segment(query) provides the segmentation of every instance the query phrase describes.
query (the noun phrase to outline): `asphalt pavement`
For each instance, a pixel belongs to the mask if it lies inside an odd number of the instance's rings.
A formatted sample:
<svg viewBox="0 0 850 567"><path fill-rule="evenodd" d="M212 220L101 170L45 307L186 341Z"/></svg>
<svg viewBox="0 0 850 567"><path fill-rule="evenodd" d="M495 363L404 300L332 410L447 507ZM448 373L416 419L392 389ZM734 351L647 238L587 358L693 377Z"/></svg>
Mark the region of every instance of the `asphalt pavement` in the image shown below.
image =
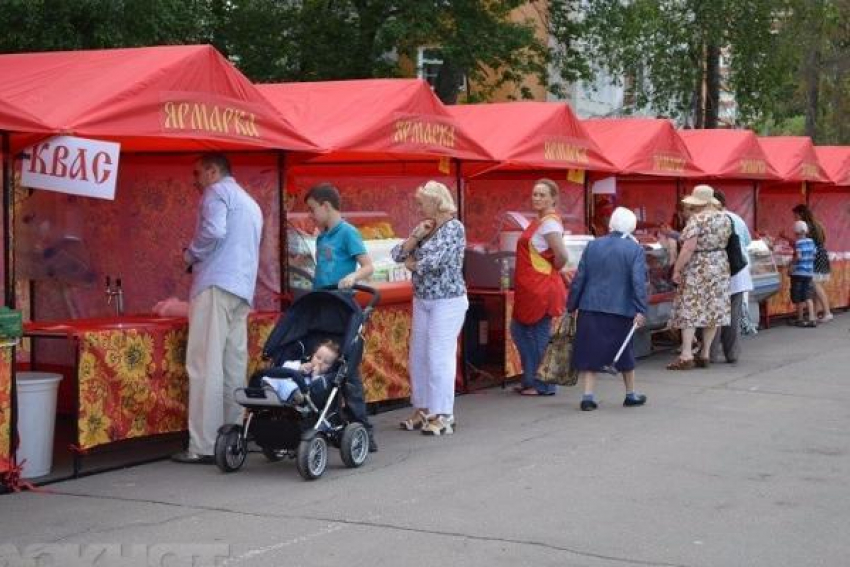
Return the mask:
<svg viewBox="0 0 850 567"><path fill-rule="evenodd" d="M437 439L395 429L408 408L375 416L380 448L360 469L345 469L336 453L322 479L303 482L292 461L270 463L255 453L238 473L224 474L209 465L182 465L164 461L50 485L47 492L0 495L0 565L127 565L342 566L534 566L841 567L850 563L850 314L841 313L830 323L815 329L775 327L746 340L741 361L681 373L664 370L673 354L659 354L638 362L638 387L650 398L646 407L624 408L620 379L600 378L598 411L580 412L578 388L563 388L555 397L525 398L499 387L456 399L457 433Z"/></svg>

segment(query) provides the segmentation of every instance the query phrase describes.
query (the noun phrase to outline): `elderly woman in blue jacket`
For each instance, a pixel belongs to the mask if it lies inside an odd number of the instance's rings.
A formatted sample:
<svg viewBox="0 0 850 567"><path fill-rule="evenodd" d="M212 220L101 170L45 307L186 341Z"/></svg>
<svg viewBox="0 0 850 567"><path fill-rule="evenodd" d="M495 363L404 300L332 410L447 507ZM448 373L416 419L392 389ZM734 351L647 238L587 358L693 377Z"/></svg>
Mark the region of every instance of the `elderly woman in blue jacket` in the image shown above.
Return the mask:
<svg viewBox="0 0 850 567"><path fill-rule="evenodd" d="M636 226L636 216L629 210L618 206L609 220L610 233L589 243L582 256L570 289L567 311L574 314L578 310L576 334L573 347L573 365L583 380L584 392L580 406L583 411L594 411L598 406L594 397L595 373L610 365L633 325L644 326L647 307L647 269L644 251L631 235ZM635 360L631 340L614 366L622 374L626 390L624 406L642 406L646 401L646 396L635 392Z"/></svg>

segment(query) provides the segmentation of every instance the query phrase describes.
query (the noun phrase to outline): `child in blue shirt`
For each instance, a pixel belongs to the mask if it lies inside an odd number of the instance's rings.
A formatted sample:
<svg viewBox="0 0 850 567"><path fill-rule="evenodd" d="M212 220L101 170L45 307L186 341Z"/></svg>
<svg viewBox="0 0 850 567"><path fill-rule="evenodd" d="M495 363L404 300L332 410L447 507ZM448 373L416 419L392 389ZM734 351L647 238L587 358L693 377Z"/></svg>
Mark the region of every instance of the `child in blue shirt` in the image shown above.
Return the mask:
<svg viewBox="0 0 850 567"><path fill-rule="evenodd" d="M337 285L343 289L349 288L359 280L367 280L373 272L373 266L362 239L357 229L349 223L343 220L340 210L341 200L338 190L329 183L321 183L311 188L305 199L310 215L320 230L316 243L316 265L313 289L318 289L330 285Z"/></svg>
<svg viewBox="0 0 850 567"><path fill-rule="evenodd" d="M795 324L799 327L816 328L815 312L814 308L812 279L814 274L814 261L816 250L815 242L808 237L809 227L805 221L799 220L794 223L794 230L796 238L794 254L790 271L791 284L790 289L791 300L797 307L797 319ZM804 311L807 307L809 317L807 322L804 317Z"/></svg>
<svg viewBox="0 0 850 567"><path fill-rule="evenodd" d="M320 183L309 190L305 199L311 217L321 231L316 242L316 266L313 286L313 290L336 284L341 289L351 288L357 281L369 279L373 272L373 264L360 235L356 228L341 218L341 199L338 189L330 183ZM347 410L353 420L362 423L369 433L369 452L377 452L377 445L374 439L373 429L367 415L362 380L358 369L352 369L345 384L344 395Z"/></svg>

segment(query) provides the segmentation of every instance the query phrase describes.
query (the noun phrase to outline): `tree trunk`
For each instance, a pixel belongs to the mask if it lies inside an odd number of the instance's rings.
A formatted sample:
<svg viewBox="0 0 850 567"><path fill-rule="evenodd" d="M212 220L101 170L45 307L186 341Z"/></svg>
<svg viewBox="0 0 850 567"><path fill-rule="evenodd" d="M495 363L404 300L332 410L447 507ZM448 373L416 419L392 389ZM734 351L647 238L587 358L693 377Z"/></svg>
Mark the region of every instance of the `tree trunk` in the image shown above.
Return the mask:
<svg viewBox="0 0 850 567"><path fill-rule="evenodd" d="M703 129L705 121L704 106L704 96L705 78L704 65L705 59L701 56L695 58L698 69L696 83L694 86L693 104L694 120L694 129Z"/></svg>
<svg viewBox="0 0 850 567"><path fill-rule="evenodd" d="M705 118L704 127L707 129L714 129L718 127L719 121L720 85L721 87L720 74L720 49L717 45L709 44L706 50L706 85Z"/></svg>
<svg viewBox="0 0 850 567"><path fill-rule="evenodd" d="M806 92L805 125L805 135L810 137L815 141L817 137L817 121L820 89L821 61L821 56L820 51L816 45L812 45L806 59L806 68L804 72L804 81Z"/></svg>
<svg viewBox="0 0 850 567"><path fill-rule="evenodd" d="M463 84L463 71L450 60L444 59L436 78L434 87L435 93L442 102L449 105L456 104L460 90L460 88Z"/></svg>
<svg viewBox="0 0 850 567"><path fill-rule="evenodd" d="M845 119L844 108L846 104L845 93L843 86L846 82L847 78L840 66L836 70L835 79L833 89L832 121L834 125L834 136L831 142L835 144L844 145L850 144L850 137Z"/></svg>

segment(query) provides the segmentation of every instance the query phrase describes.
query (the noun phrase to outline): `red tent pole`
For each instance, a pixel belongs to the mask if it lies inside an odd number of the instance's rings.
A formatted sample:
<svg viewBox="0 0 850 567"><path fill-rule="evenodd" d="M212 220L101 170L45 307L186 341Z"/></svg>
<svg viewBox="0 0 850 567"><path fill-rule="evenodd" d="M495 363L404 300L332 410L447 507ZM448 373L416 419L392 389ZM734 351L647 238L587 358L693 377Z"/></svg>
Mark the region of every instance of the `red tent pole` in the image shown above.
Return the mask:
<svg viewBox="0 0 850 567"><path fill-rule="evenodd" d="M287 226L286 197L285 193L286 189L285 179L286 163L286 153L281 150L277 152L277 163L278 185L277 195L279 211L279 236L279 305L281 312L287 307L289 295L288 258Z"/></svg>
<svg viewBox="0 0 850 567"><path fill-rule="evenodd" d="M13 244L14 226L14 192L12 172L13 162L10 146L9 132L2 131L2 146L3 168L2 174L3 190L3 222L4 230L3 234L4 274L4 297L5 305L11 308L15 308L15 268Z"/></svg>
<svg viewBox="0 0 850 567"><path fill-rule="evenodd" d="M453 161L455 165L455 175L457 198L457 204L458 220L463 223L465 216L464 212L465 202L465 188L462 175L462 165L460 159L454 158ZM462 331L459 347L459 359L461 363L461 371L462 389L464 393L469 392L469 374L466 357L467 352L467 347L465 337L466 333ZM463 266L463 275L465 282L467 277L466 272L466 261Z"/></svg>
<svg viewBox="0 0 850 567"><path fill-rule="evenodd" d="M759 201L760 187L761 183L755 179L753 182L753 231L757 234L759 225L758 222Z"/></svg>
<svg viewBox="0 0 850 567"><path fill-rule="evenodd" d="M462 222L464 221L465 215L464 207L465 203L464 187L462 173L462 164L460 160L456 158L453 159L455 166L455 173L457 197L458 220Z"/></svg>

